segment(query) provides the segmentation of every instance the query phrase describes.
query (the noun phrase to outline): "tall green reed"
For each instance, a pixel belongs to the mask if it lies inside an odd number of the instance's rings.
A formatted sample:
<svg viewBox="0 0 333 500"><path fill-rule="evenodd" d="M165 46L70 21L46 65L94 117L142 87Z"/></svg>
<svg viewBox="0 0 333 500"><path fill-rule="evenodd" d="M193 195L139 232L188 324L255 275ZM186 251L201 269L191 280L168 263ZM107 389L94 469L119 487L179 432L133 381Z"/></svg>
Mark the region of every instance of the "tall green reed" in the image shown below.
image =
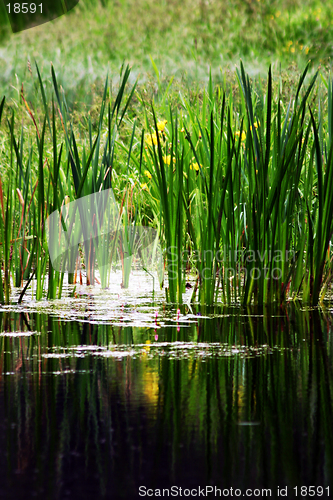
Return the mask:
<svg viewBox="0 0 333 500"><path fill-rule="evenodd" d="M23 87L21 92L22 106L27 111L35 130L35 144L32 135L25 134L23 126L19 138L15 133L15 115L14 110L8 124L9 132L8 165L4 179L0 177L1 219L1 240L0 259L2 263L0 286L0 301L8 303L10 299L10 284L13 276L15 286L23 286L23 279L36 278L36 299L40 300L47 285L49 299L61 295L65 269L55 269L48 253L45 224L50 213L57 211L63 216L69 202L111 188L114 162L114 153L118 134L135 89L135 84L129 94L125 95L130 71L129 67L121 69L121 79L119 88L114 98L107 78L105 85L98 122L97 133L93 135L91 119L88 119L88 145L77 136L77 132L72 122L64 94L60 87L53 66L51 70L53 87L56 103L52 98L51 110L47 101L45 88L38 66L36 67L44 115L41 128L39 124L39 116L30 107L24 96ZM88 284L94 284L96 259L105 262L105 257L101 256L102 245L99 244L97 224L103 219L103 207L91 207L95 212L95 227L88 227L82 205L78 204L84 243L84 258ZM73 264L77 258L77 249L68 255L68 264ZM74 273L69 273L68 278L69 283L74 282ZM0 107L0 119L4 108L4 98ZM102 285L107 286L107 280L103 274ZM36 156L38 168L34 168ZM56 236L58 228L52 228Z"/></svg>
<svg viewBox="0 0 333 500"><path fill-rule="evenodd" d="M309 233L307 251L308 274L304 277L304 299L314 305L320 301L320 295L324 296L331 278L329 249L333 231L333 201L332 197L333 181L333 144L332 140L333 90L333 84L330 79L327 85L328 107L328 118L327 129L324 131L321 104L319 100L317 121L310 107L311 124L314 139L308 168L313 170L308 175L311 184L306 201L307 208ZM316 182L316 195L313 203L313 191ZM328 262L328 268L325 273L325 266ZM321 294L323 282L324 286Z"/></svg>
<svg viewBox="0 0 333 500"><path fill-rule="evenodd" d="M246 138L243 158L248 186L244 207L248 224L245 250L254 256L247 264L243 303L249 303L254 295L254 300L263 303L283 300L290 276L302 253L296 246L292 234L293 222L296 214L295 207L302 170L304 164L309 132L305 130L305 111L307 100L313 87L317 75L315 75L307 89L298 108L298 97L308 69L307 67L300 79L293 108L289 104L285 118L282 117L279 97L275 117L272 117L273 100L272 95L272 78L270 69L265 100L265 109L261 106L254 107L249 79L245 74L242 64L238 74L244 98L243 107L246 113L247 125Z"/></svg>
<svg viewBox="0 0 333 500"><path fill-rule="evenodd" d="M166 248L166 255L168 274L167 298L172 302L181 302L183 290L183 271L181 263L181 255L185 239L184 228L184 206L183 175L184 157L178 146L178 117L170 111L170 128L171 132L170 143L166 127L167 120L158 122L153 108L152 112L154 127L154 131L148 131L146 139L146 157L147 165L150 169L150 174L159 204L159 211L164 223L163 228L164 239ZM141 142L141 151L144 146Z"/></svg>
<svg viewBox="0 0 333 500"><path fill-rule="evenodd" d="M309 65L301 75L294 100L284 109L280 95L273 96L273 72L269 69L265 93L259 83L255 92L242 64L237 72L240 92L239 102L236 108L232 94L228 95L219 88L214 90L211 78L198 109L182 97L183 112L174 121L172 109L168 111L167 138L160 134L154 106L152 113L155 131L149 133L150 141L146 161L153 178L148 196L157 197L163 222L168 266L170 302L181 302L184 289L185 269L184 252L196 274L200 303L211 304L215 301L267 304L274 302L282 303L289 297L302 296L305 303L318 304L323 280L327 289L331 275L327 254L332 234L332 204L328 195L332 181L330 165L332 158L330 134L325 132L326 122L320 113L317 121L308 105L315 86L317 72L305 87ZM332 126L332 88L328 84L328 126ZM190 256L185 247L189 239ZM162 109L167 112L165 104Z"/></svg>
<svg viewBox="0 0 333 500"><path fill-rule="evenodd" d="M329 288L332 274L330 252L333 204L329 195L333 186L332 161L332 82L324 80L327 97L327 112L324 100L319 98L317 110L309 103L317 89L316 74L306 86L309 67L301 75L294 99L285 107L279 92L275 95L271 68L264 91L260 82L251 82L241 63L238 73L239 99L219 86L214 86L211 76L201 102L194 103L181 95L179 109L173 110L166 99L171 84L145 116L147 132L135 141L136 122L125 122L130 128L126 145L118 142L120 128L124 125L135 86L126 94L130 70L122 67L119 88L113 100L110 84L106 79L95 133L90 115L87 120L87 139L82 139L82 131L73 123L63 90L59 84L53 66L51 70L54 99L49 104L41 74L36 66L43 111L42 119L29 105L21 91L22 105L32 121L36 138L27 134L23 126L17 135L15 112L7 120L6 170L0 177L0 205L1 257L0 301L9 303L11 278L17 287L36 276L36 299L41 299L46 287L48 298L60 297L64 278L64 269L55 269L47 248L45 221L54 210L64 217L69 203L114 187L121 204L115 230L100 234L109 215L105 205L90 207L96 217L92 223L79 202L76 208L83 227L83 258L78 256L77 247L67 254L69 268L68 281L74 283L76 274L73 270L85 266L88 285L96 282L96 265L100 268L101 286L108 286L110 269L119 240L123 267L123 285L128 286L130 265L139 236L138 223L147 220L163 237L168 278L168 301L181 303L186 283L193 277L192 301L198 299L201 304L212 304L217 301L265 304L301 297L305 303L318 304ZM130 172L137 177L131 186L129 180ZM114 168L123 173L114 180ZM4 99L0 107L0 120L4 109Z"/></svg>

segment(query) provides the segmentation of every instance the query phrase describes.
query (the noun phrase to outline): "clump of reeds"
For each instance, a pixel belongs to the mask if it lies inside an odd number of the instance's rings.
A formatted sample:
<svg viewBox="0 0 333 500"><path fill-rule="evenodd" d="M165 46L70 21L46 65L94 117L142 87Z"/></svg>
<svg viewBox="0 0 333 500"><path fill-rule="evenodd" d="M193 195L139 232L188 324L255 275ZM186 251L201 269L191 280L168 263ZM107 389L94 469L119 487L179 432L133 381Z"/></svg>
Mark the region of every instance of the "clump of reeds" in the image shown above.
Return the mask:
<svg viewBox="0 0 333 500"><path fill-rule="evenodd" d="M6 170L0 174L0 302L10 303L10 283L25 290L34 276L36 285L35 297L38 301L45 294L51 299L61 295L65 269L55 268L49 253L46 236L46 221L51 212L57 212L64 229L70 203L113 188L119 205L118 222L122 228L118 236L119 254L123 267L123 286L127 288L134 247L146 234L137 230L141 224L156 229L164 245L167 276L167 300L181 303L188 282L192 282L192 300L212 305L215 301L266 304L301 297L304 303L316 305L325 295L331 282L332 270L330 250L333 227L333 172L332 168L333 106L333 83L324 79L325 97L314 101L313 96L318 89L317 74L306 84L308 66L301 75L294 99L285 105L274 91L271 68L264 91L260 83L254 88L242 65L237 73L240 92L239 102L235 104L233 94L213 85L211 76L201 102L194 106L182 96L177 110L167 105L168 88L159 103L145 109L146 130L136 139L137 124L128 120L127 111L136 86L126 95L125 90L129 76L129 68L123 70L117 95L113 99L106 79L97 128L94 134L90 116L87 121L87 139L82 138L71 121L65 98L52 67L53 97L49 103L38 67L37 72L44 116L38 120L22 93L21 100L35 130L35 143L30 136L27 141L25 128L18 131L14 112L0 123L6 138L5 154ZM81 204L77 203L78 217L86 221L81 254L75 249L66 253L69 283L73 283L80 267L84 265L88 284L96 283L96 265L100 268L101 286L107 287L116 239L99 237L98 226L107 218L106 205L88 209L91 214L87 218ZM125 121L130 128L127 144L119 140L118 131ZM123 175L114 175L115 158L122 158ZM0 107L0 121L6 105L3 98Z"/></svg>
<svg viewBox="0 0 333 500"><path fill-rule="evenodd" d="M328 101L325 117L323 113L323 102L319 101L317 111L310 102L317 75L305 86L308 66L301 77L293 99L285 109L279 95L273 96L272 75L270 68L265 94L260 87L254 92L242 65L237 73L241 95L239 110L234 107L232 95L228 96L220 88L215 95L211 78L199 113L183 98L184 113L175 119L172 110L164 109L168 125L161 135L153 110L153 129L148 132L146 161L151 177L151 196L159 200L165 238L170 301L180 303L184 291L189 260L197 277L194 293L198 290L200 303L212 304L216 301L266 304L274 302L282 303L289 297L302 297L305 303L318 304L321 291L326 291L331 278L330 242L332 235L333 204L331 194L333 185L332 162L332 82L326 83ZM189 241L189 252L185 246Z"/></svg>
<svg viewBox="0 0 333 500"><path fill-rule="evenodd" d="M26 139L24 127L17 135L15 128L15 112L2 126L7 127L6 170L0 176L0 303L10 303L10 283L23 288L24 279L30 281L35 276L35 299L40 300L45 292L50 299L61 297L65 268L73 270L78 255L77 248L68 252L62 269L55 268L49 256L46 235L47 217L57 210L64 225L63 219L68 203L111 188L115 146L118 133L124 119L129 102L135 90L135 84L128 95L124 95L130 72L129 67L122 69L119 87L116 96L112 96L111 86L106 78L97 129L94 134L90 116L88 116L88 137L83 142L72 124L64 93L59 87L54 69L51 68L54 95L51 102L47 102L45 89L38 67L36 66L44 113L42 127L38 125L39 120L25 99L22 85L21 100L33 124L36 139L34 144L31 135ZM83 257L85 264L87 284L94 284L96 259L103 260L101 244L96 252L96 233L94 227L89 228L82 222L82 229L89 234L83 234ZM76 274L72 271L68 275L68 282L73 283ZM0 105L0 120L3 113L5 98ZM82 212L77 215L83 222L86 215ZM78 203L78 212L83 205ZM103 276L103 286L107 282Z"/></svg>

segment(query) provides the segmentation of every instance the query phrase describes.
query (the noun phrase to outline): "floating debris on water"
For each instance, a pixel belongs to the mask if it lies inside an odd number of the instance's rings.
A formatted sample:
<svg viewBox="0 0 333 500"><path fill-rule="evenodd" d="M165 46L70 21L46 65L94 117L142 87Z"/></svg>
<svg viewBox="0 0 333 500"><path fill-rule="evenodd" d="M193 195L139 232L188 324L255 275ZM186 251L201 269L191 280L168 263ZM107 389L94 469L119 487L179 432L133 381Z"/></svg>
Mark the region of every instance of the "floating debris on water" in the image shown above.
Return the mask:
<svg viewBox="0 0 333 500"><path fill-rule="evenodd" d="M47 358L61 358L93 356L108 357L118 359L122 359L126 357L138 357L143 356L150 359L163 356L180 359L188 358L201 359L208 357L222 358L238 356L242 358L246 358L270 354L274 351L267 345L253 347L249 346L232 346L215 342L211 343L205 342L183 342L179 341L173 342L153 342L147 341L147 343L133 344L129 345L125 344L120 344L105 346L85 345L66 348L62 348L60 352L57 348L50 348L51 352L43 354L42 357Z"/></svg>
<svg viewBox="0 0 333 500"><path fill-rule="evenodd" d="M40 332L36 331L18 331L10 332L6 331L4 332L0 332L0 337L27 337L35 335L40 335Z"/></svg>

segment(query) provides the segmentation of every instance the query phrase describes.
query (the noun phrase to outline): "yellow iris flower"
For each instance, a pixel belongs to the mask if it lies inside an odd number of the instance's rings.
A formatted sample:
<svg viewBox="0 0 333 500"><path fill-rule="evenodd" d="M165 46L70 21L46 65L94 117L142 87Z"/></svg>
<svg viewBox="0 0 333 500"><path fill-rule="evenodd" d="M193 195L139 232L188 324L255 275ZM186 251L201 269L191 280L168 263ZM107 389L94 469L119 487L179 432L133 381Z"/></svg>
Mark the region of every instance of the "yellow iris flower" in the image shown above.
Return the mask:
<svg viewBox="0 0 333 500"><path fill-rule="evenodd" d="M257 129L258 129L259 124L260 126L260 121L256 122L254 122L254 128ZM252 126L250 126L250 130L252 131Z"/></svg>
<svg viewBox="0 0 333 500"><path fill-rule="evenodd" d="M164 155L163 158L163 162L168 165L170 165L171 161L171 155Z"/></svg>
<svg viewBox="0 0 333 500"><path fill-rule="evenodd" d="M190 169L192 170L199 171L200 165L196 162L190 164Z"/></svg>
<svg viewBox="0 0 333 500"><path fill-rule="evenodd" d="M246 135L245 131L242 131L242 134L240 131L236 131L235 135L239 137L241 137L241 141L245 141L246 137Z"/></svg>
<svg viewBox="0 0 333 500"><path fill-rule="evenodd" d="M167 123L167 120L163 120L158 122L157 123L157 127L158 131L163 132Z"/></svg>
<svg viewBox="0 0 333 500"><path fill-rule="evenodd" d="M145 139L145 142L150 146L159 144L158 143L158 141L156 132L154 132L149 134L148 134Z"/></svg>

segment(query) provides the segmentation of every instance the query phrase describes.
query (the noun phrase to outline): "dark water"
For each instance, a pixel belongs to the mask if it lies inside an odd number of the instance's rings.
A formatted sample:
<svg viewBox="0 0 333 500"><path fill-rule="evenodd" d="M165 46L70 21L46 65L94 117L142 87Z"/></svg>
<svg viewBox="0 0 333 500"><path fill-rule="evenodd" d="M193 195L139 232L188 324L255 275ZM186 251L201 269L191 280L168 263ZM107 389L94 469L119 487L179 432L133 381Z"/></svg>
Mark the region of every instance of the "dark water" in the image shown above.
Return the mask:
<svg viewBox="0 0 333 500"><path fill-rule="evenodd" d="M253 496L264 498L270 494L260 490L270 488L271 498L282 498L281 489L287 487L287 498L301 497L301 487L316 486L313 497L329 498L333 467L333 409L332 405L333 373L332 314L328 311L302 311L290 306L286 311L250 311L216 309L178 318L161 328L147 328L64 320L39 313L0 313L0 369L0 500L37 498L54 499L144 498L144 493L160 493L149 489L169 489L170 496L196 496L215 498L209 487L222 489L215 496L245 496L246 489L252 489Z"/></svg>

